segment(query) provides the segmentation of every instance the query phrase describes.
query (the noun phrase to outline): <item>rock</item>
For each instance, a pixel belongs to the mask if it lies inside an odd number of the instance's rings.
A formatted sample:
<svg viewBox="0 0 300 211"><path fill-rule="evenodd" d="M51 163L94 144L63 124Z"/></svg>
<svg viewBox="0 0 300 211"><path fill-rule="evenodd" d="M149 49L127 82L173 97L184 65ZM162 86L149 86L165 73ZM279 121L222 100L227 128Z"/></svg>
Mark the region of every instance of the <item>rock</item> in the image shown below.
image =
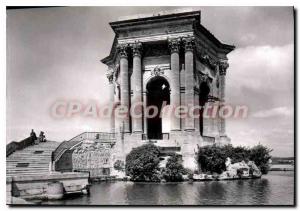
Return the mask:
<svg viewBox="0 0 300 211"><path fill-rule="evenodd" d="M255 161L250 161L249 160L248 165L252 171L252 176L255 177L261 177L262 173L261 172L254 162Z"/></svg>

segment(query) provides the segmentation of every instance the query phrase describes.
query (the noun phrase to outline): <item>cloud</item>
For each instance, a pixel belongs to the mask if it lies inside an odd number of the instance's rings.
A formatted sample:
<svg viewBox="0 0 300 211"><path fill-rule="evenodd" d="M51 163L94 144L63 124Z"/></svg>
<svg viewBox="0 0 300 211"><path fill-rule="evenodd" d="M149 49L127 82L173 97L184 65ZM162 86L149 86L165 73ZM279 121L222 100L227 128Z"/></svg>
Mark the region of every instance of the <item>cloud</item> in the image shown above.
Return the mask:
<svg viewBox="0 0 300 211"><path fill-rule="evenodd" d="M241 41L245 43L246 42L252 42L256 39L256 35L252 33L248 33L250 34L245 34L245 35L241 37Z"/></svg>
<svg viewBox="0 0 300 211"><path fill-rule="evenodd" d="M268 110L259 111L251 115L254 117L259 118L279 117L289 117L293 115L293 110L292 108L284 107L279 107L275 108Z"/></svg>
<svg viewBox="0 0 300 211"><path fill-rule="evenodd" d="M242 48L238 48L228 55L230 65L227 75L227 82L226 93L228 102L234 104L240 104L248 106L249 110L249 116L245 119L227 120L227 126L228 135L232 138L233 145L240 145L253 146L259 142L273 149L272 154L278 156L293 156L294 137L293 136L294 132L293 117L294 112L293 108L294 100L294 44L289 44L282 46L272 46L268 45L260 46L250 46Z"/></svg>
<svg viewBox="0 0 300 211"><path fill-rule="evenodd" d="M250 46L243 48L239 48L228 55L230 65L227 76L227 92L229 101L241 103L247 103L249 107L255 111L263 109L260 105L265 105L264 109L282 106L293 105L293 100L294 58L294 45L292 44L281 46Z"/></svg>

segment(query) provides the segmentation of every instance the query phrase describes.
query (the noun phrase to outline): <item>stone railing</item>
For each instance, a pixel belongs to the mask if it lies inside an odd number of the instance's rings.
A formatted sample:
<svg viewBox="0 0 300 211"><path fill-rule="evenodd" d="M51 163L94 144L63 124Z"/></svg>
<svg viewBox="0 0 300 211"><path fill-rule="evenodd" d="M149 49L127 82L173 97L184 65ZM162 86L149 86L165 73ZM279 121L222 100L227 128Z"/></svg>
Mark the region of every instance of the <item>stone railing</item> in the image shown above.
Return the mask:
<svg viewBox="0 0 300 211"><path fill-rule="evenodd" d="M32 145L33 145L35 140L31 137L29 137L19 142L12 142L6 145L6 157L7 157L17 150L20 150Z"/></svg>

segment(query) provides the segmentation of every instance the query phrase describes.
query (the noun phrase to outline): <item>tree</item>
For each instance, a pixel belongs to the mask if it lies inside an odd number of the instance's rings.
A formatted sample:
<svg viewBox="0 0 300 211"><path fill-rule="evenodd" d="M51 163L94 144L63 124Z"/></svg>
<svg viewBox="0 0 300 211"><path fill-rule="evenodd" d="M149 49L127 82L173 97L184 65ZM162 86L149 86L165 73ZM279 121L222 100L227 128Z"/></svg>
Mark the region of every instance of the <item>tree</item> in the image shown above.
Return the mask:
<svg viewBox="0 0 300 211"><path fill-rule="evenodd" d="M213 173L213 172L217 173L221 173L225 170L226 170L225 162L227 157L227 155L223 149L222 148L215 145L211 146L206 146L198 148L197 159L199 165L203 172L209 172ZM231 151L229 150L227 149L227 151Z"/></svg>
<svg viewBox="0 0 300 211"><path fill-rule="evenodd" d="M266 147L260 144L257 145L252 148L251 148L249 157L250 159L250 160L254 161L254 162L260 170L261 170L262 174L267 174L269 170L269 161L271 157L270 152L274 151L273 150Z"/></svg>
<svg viewBox="0 0 300 211"><path fill-rule="evenodd" d="M254 162L264 175L268 172L269 167L268 163L270 158L271 158L270 153L272 150L266 147L259 144L259 145L255 146L251 148L243 147L242 146L234 147L232 145L218 146L215 145L211 146L207 146L198 148L197 161L200 167L203 172L219 173L219 174L226 170L225 162L227 157L231 158L233 163L244 161L247 162L250 160Z"/></svg>
<svg viewBox="0 0 300 211"><path fill-rule="evenodd" d="M184 174L185 170L182 164L182 160L180 155L176 154L172 154L168 159L166 166L162 171L163 176L166 181L171 182L176 182L183 181L183 179L182 175Z"/></svg>
<svg viewBox="0 0 300 211"><path fill-rule="evenodd" d="M160 179L159 168L159 155L160 153L158 147L153 144L148 144L132 149L132 150L126 157L126 163L125 167L126 175L130 176L132 181L159 181Z"/></svg>

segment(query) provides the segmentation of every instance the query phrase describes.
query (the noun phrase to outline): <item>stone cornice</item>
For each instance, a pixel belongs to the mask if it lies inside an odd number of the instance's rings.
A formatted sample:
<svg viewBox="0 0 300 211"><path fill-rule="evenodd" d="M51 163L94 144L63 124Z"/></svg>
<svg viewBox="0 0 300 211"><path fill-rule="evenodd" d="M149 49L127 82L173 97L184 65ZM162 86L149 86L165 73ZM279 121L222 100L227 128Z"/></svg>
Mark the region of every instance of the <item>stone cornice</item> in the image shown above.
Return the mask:
<svg viewBox="0 0 300 211"><path fill-rule="evenodd" d="M200 11L194 11L180 12L179 11L172 13L168 14L164 12L153 16L153 14L148 16L149 17L144 17L140 15L133 17L129 17L125 20L121 20L109 23L112 28L115 32L119 29L128 26L137 26L146 24L151 23L158 23L168 21L174 21L190 19L192 20L196 20L200 22Z"/></svg>

